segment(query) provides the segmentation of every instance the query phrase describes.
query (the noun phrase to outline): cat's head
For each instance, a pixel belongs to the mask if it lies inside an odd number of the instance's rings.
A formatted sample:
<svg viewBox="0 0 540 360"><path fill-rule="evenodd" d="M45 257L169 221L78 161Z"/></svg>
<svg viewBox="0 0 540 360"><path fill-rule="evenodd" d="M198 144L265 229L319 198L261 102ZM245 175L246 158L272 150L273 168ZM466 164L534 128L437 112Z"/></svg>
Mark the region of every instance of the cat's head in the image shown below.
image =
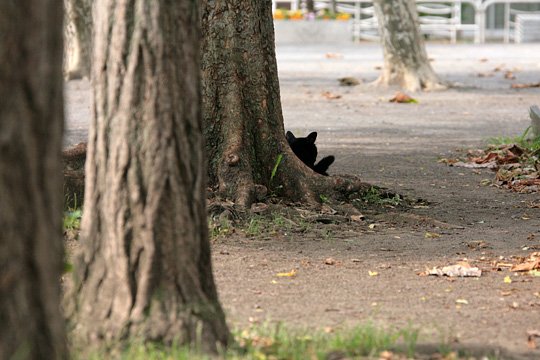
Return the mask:
<svg viewBox="0 0 540 360"><path fill-rule="evenodd" d="M317 148L315 143L317 136L317 132L312 132L306 137L295 137L293 133L287 130L286 138L291 148L295 154L303 163L312 168L313 168L317 157Z"/></svg>

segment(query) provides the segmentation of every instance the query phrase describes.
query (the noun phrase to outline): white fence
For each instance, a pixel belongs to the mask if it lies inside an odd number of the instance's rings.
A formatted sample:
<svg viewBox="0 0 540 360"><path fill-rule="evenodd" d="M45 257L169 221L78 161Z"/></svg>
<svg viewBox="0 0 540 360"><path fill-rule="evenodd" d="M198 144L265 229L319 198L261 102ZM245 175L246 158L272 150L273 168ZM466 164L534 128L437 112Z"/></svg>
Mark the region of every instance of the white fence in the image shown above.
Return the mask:
<svg viewBox="0 0 540 360"><path fill-rule="evenodd" d="M503 27L503 41L508 42L512 40L519 42L525 39L536 39L535 34L526 33L536 31L539 17L521 16L529 14L540 15L540 11L535 12L531 11L517 10L514 5L521 4L540 4L540 0L451 0L447 1L427 0L416 0L419 14L420 27L423 33L438 36L448 37L452 43L456 42L459 33L467 33L472 35L476 43L484 43L486 39L486 19L489 10L497 4L504 4ZM377 38L378 30L378 25L373 9L373 0L317 0L314 5L317 10L328 8L334 3L338 11L351 14L353 23L352 30L354 39L373 40ZM306 9L306 0L273 0L273 9L284 7L293 10ZM469 23L462 22L462 10L465 5L473 9L474 13L473 21Z"/></svg>

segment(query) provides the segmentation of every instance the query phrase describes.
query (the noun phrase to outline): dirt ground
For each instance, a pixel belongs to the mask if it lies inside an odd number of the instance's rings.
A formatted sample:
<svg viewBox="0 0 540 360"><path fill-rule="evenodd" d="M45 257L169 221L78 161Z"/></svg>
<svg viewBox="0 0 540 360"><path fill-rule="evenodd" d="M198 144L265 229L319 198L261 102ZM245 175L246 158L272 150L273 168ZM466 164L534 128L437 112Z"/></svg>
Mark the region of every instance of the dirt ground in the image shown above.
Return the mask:
<svg viewBox="0 0 540 360"><path fill-rule="evenodd" d="M447 91L413 94L419 104L397 104L387 102L397 90L375 88L368 84L376 78L382 59L379 47L373 43L342 48L318 46L304 47L280 47L277 51L286 129L300 137L317 130L320 156L334 154L337 160L328 171L332 174L357 174L364 180L412 197L428 200L429 205L404 209L383 208L381 212L367 211L365 221L336 224L309 224L304 226L276 221L273 231L252 229L252 237L239 230L230 236L213 237L214 270L220 297L232 326L282 321L290 327L343 328L369 322L390 327L412 326L420 329L420 344L438 346L442 344L464 348L472 354L491 352L506 358L540 359L540 351L527 347L527 331L540 330L540 277L513 275L507 268L496 269L495 262L506 263L540 249L540 208L531 206L540 200L540 194L517 194L481 184L482 180L494 178L493 171L447 167L437 159L458 156L463 149L483 147L489 137L520 134L529 125L528 106L540 103L540 88L510 89L512 83L540 82L540 45L454 45L432 44L427 48L435 70L457 86ZM66 146L84 138L90 113L89 86L84 82L69 82L68 87L68 124ZM464 259L483 270L482 277L452 279L417 275L428 268L453 264ZM339 87L337 77L353 76L365 82L357 87ZM513 71L516 80L504 79L504 71L493 71L497 67ZM296 277L277 277L276 273L287 272L296 269ZM331 101L321 95L325 91L342 96ZM426 232L440 234L435 238L426 238ZM327 258L335 259L333 265L324 264ZM512 283L503 281L509 275Z"/></svg>

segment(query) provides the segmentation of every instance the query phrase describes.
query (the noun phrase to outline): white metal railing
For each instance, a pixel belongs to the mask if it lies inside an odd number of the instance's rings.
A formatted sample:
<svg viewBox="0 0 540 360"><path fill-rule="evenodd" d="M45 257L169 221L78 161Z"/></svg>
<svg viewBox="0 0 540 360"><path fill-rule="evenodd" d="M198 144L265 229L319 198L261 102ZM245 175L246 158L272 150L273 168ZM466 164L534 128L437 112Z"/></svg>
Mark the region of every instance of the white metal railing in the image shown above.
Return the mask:
<svg viewBox="0 0 540 360"><path fill-rule="evenodd" d="M504 4L504 16L503 39L505 43L510 41L512 29L515 31L514 17L522 12L512 9L512 4L540 4L540 0L449 0L445 1L431 0L416 0L418 11L421 15L419 18L421 29L423 33L448 36L451 42L456 42L458 31L469 31L473 33L475 43L484 43L486 38L486 15L488 9L496 4ZM377 38L378 30L377 20L374 13L371 0L337 0L337 11L351 14L353 18L353 36L357 39L367 39L372 40ZM305 9L305 0L273 0L273 11L279 6L285 5L292 10ZM468 4L474 9L474 24L463 24L461 17L462 4ZM314 2L317 10L330 7L331 0L318 0Z"/></svg>

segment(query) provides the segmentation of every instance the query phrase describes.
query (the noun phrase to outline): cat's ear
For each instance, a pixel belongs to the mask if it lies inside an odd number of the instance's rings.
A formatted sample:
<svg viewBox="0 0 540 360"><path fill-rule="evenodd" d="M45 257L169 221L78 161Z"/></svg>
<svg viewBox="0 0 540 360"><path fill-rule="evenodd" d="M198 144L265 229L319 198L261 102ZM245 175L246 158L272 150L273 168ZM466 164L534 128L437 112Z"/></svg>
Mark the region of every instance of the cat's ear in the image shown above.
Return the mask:
<svg viewBox="0 0 540 360"><path fill-rule="evenodd" d="M292 132L288 131L287 130L286 137L287 141L290 143L294 142L296 139L296 138Z"/></svg>
<svg viewBox="0 0 540 360"><path fill-rule="evenodd" d="M315 143L317 136L317 132L311 132L307 137L308 141L309 139L311 143Z"/></svg>

